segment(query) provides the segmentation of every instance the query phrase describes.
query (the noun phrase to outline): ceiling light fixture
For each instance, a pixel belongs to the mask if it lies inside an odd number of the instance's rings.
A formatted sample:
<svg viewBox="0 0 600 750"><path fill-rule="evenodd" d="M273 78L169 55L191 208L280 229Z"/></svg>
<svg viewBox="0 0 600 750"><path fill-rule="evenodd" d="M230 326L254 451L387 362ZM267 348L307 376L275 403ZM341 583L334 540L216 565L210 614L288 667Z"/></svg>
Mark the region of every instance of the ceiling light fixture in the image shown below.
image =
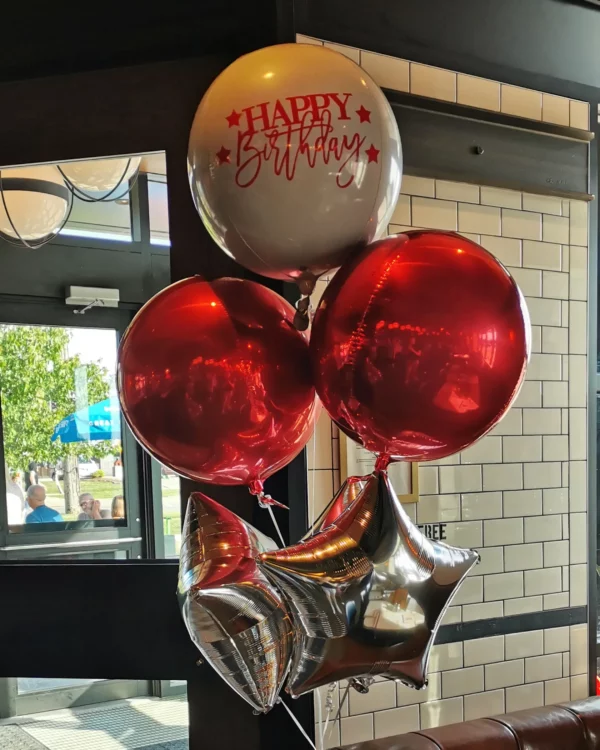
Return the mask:
<svg viewBox="0 0 600 750"><path fill-rule="evenodd" d="M121 157L71 162L57 165L58 169L75 197L85 202L108 202L121 200L127 196L138 175L141 157Z"/></svg>
<svg viewBox="0 0 600 750"><path fill-rule="evenodd" d="M67 222L72 208L73 197L53 164L36 166L5 169L0 169L0 237L10 244L35 250L55 238Z"/></svg>

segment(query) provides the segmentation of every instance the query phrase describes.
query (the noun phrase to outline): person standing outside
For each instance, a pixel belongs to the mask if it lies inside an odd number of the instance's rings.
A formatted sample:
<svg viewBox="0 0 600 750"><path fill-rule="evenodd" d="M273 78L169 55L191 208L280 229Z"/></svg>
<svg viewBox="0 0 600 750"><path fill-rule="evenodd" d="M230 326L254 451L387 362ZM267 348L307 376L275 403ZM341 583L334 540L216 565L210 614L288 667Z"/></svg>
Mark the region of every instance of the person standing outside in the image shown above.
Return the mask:
<svg viewBox="0 0 600 750"><path fill-rule="evenodd" d="M35 461L31 461L25 474L25 487L26 493L32 485L39 485L39 477L37 471L37 465Z"/></svg>
<svg viewBox="0 0 600 750"><path fill-rule="evenodd" d="M117 495L113 497L111 505L111 517L114 519L125 519L125 514L124 495Z"/></svg>
<svg viewBox="0 0 600 750"><path fill-rule="evenodd" d="M81 511L78 517L77 521L101 520L111 516L107 511L102 511L100 501L95 499L91 493L82 493L79 498L79 503Z"/></svg>
<svg viewBox="0 0 600 750"><path fill-rule="evenodd" d="M5 474L6 492L16 495L24 506L25 500L23 490L18 481L17 476L15 472L10 472L6 463L5 464Z"/></svg>
<svg viewBox="0 0 600 750"><path fill-rule="evenodd" d="M27 502L33 511L25 519L26 524L35 523L64 522L62 516L55 510L46 506L46 491L44 486L39 484L32 484L27 490L26 494Z"/></svg>
<svg viewBox="0 0 600 750"><path fill-rule="evenodd" d="M6 498L8 521L8 525L17 525L22 524L25 516L25 507L26 505L23 491L19 483L15 480L10 472L5 462L5 476Z"/></svg>

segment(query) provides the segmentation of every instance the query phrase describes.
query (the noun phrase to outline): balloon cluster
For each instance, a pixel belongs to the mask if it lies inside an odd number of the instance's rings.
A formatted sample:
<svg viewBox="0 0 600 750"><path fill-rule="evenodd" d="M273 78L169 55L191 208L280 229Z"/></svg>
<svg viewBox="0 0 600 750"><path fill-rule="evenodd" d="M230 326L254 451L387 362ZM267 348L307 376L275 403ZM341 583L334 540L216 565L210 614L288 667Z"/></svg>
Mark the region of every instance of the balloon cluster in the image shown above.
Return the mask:
<svg viewBox="0 0 600 750"><path fill-rule="evenodd" d="M179 583L179 598L190 637L217 672L257 711L269 711L284 686L294 697L342 678L363 689L376 675L423 687L430 649L449 603L478 558L477 553L428 539L413 525L395 494L386 471L389 461L441 459L466 448L492 429L511 406L523 381L530 348L530 327L524 299L508 271L480 246L454 233L415 231L376 241L388 222L401 186L401 149L395 118L381 91L356 64L331 50L309 45L283 45L254 52L231 65L213 84L199 106L190 139L189 166L192 192L203 221L222 249L248 268L273 278L295 280L306 297L320 274L341 266L317 307L309 342L294 308L265 286L241 279L186 279L162 291L138 313L120 345L118 381L123 412L137 439L160 461L184 476L204 483L245 485L266 504L263 481L298 455L313 432L320 401L342 432L378 456L373 475L347 479L313 532L283 550L229 510L199 492L192 495L184 524Z"/></svg>
<svg viewBox="0 0 600 750"><path fill-rule="evenodd" d="M259 712L270 710L287 678L287 692L296 697L321 686L341 679L381 676L402 681L418 689L425 685L429 652L441 620L458 587L478 559L477 553L429 540L411 522L395 494L385 471L375 471L371 476L345 484L339 494L359 494L336 518L332 513L325 527L293 546L280 549L236 515L200 493L192 494L184 526L179 584L179 595L186 625L194 643L227 683Z"/></svg>

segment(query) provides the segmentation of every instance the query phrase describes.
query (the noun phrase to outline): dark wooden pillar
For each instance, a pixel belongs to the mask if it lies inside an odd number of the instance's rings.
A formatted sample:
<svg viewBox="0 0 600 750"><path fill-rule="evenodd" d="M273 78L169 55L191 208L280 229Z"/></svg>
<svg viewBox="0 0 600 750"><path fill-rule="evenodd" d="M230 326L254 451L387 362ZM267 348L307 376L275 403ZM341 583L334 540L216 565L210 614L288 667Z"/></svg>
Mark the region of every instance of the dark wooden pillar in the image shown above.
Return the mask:
<svg viewBox="0 0 600 750"><path fill-rule="evenodd" d="M188 694L190 723L189 750L275 750L285 746L286 750L306 750L307 742L282 706L277 706L267 716L255 716L251 708L230 689L206 663L198 666L195 678L188 681ZM189 132L195 108L189 100L177 115L181 120L181 137L170 143L167 149L167 176L169 200L172 281L196 274L211 279L226 276L249 277L266 284L289 299L294 299L295 291L260 277L252 276L218 248L205 229L194 207L186 174L187 139L182 133ZM279 525L287 539L298 540L307 529L307 483L305 458L303 454L266 483L266 490L290 507L290 512L276 511ZM269 535L275 537L269 514L260 508L246 488L195 485L188 481L182 481L182 518L190 491L199 488ZM273 43L293 38L293 4L285 0L277 4ZM309 696L295 701L286 700L311 737L314 732L313 699Z"/></svg>

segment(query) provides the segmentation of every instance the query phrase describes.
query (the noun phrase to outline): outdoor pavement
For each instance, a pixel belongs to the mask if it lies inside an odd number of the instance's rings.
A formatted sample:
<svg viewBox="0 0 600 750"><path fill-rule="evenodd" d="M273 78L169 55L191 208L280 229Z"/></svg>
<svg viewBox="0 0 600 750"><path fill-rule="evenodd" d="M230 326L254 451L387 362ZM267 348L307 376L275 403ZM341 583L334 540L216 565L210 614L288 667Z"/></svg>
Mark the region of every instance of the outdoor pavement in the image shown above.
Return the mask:
<svg viewBox="0 0 600 750"><path fill-rule="evenodd" d="M0 749L9 750L188 750L188 709L185 695L172 698L137 698L100 704L95 706L49 712L12 718L0 722Z"/></svg>

